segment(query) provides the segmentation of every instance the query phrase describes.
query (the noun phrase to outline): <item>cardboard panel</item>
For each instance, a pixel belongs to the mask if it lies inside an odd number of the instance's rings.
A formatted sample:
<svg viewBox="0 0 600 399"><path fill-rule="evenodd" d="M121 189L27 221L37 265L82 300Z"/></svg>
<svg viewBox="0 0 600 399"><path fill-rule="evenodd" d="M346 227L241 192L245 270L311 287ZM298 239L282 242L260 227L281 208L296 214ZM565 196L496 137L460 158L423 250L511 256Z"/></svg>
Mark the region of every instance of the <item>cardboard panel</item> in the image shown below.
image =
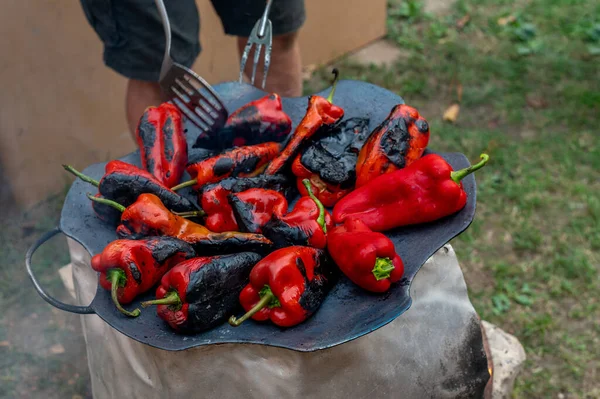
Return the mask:
<svg viewBox="0 0 600 399"><path fill-rule="evenodd" d="M88 24L78 1L49 0L32 2L5 0L0 15L0 47L3 53L0 62L0 171L6 184L0 185L1 199L13 198L22 207L27 207L64 188L71 180L61 168L60 163L70 163L80 168L126 154L136 148L126 129L124 110L125 80L102 64L102 43ZM323 63L365 44L383 35L385 31L385 0L306 0L307 21L301 33L301 45L304 64ZM237 79L239 61L234 38L223 35L221 24L208 0L196 0L201 16L203 53L194 66L195 70L212 83Z"/></svg>

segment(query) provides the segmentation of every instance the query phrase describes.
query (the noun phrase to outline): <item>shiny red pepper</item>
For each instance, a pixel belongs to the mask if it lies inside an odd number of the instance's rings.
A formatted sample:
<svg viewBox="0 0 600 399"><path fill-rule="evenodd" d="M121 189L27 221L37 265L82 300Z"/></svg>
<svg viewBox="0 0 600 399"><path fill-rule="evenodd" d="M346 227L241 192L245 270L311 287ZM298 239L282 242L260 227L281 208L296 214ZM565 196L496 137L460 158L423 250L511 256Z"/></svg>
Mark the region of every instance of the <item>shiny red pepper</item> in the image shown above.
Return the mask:
<svg viewBox="0 0 600 399"><path fill-rule="evenodd" d="M345 220L344 224L336 227L328 233L328 251L339 268L350 280L365 290L378 293L387 291L391 284L400 280L404 272L404 266L402 260L396 252L393 242L382 233L371 231L361 220L349 218Z"/></svg>
<svg viewBox="0 0 600 399"><path fill-rule="evenodd" d="M280 142L286 139L291 129L291 118L283 111L280 95L272 93L251 102L238 109L229 116L223 128L213 135L204 134L200 135L193 147L198 148L226 148L257 144L267 142Z"/></svg>
<svg viewBox="0 0 600 399"><path fill-rule="evenodd" d="M290 327L303 322L317 310L333 284L335 276L335 268L329 256L325 251L309 247L294 246L280 249L270 254L255 265L250 274L250 282L240 293L239 300L247 313L238 319L233 315L228 322L233 326L238 326L244 321L251 317L257 321L264 321L268 320L281 327Z"/></svg>
<svg viewBox="0 0 600 399"><path fill-rule="evenodd" d="M331 216L325 209L322 203L313 195L309 180L304 180L303 183L306 187L310 196L304 196L299 199L295 205L292 211L284 215L274 213L271 218L262 228L262 234L271 240L276 248L280 248L295 245L299 245L308 246L321 249L325 248L327 244L327 231L333 227Z"/></svg>
<svg viewBox="0 0 600 399"><path fill-rule="evenodd" d="M141 118L136 131L136 138L140 151L142 165L163 184L167 187L172 187L179 183L188 161L188 153L187 144L180 112L174 104L164 103L157 107L148 107Z"/></svg>
<svg viewBox="0 0 600 399"><path fill-rule="evenodd" d="M402 226L431 222L458 212L466 205L467 195L462 186L461 179L484 166L490 157L482 153L480 162L467 168L456 171L440 156L436 154L430 154L421 158L405 168L378 177L344 197L334 207L333 218L336 223L341 223L350 218L358 218L374 231L383 231Z"/></svg>
<svg viewBox="0 0 600 399"><path fill-rule="evenodd" d="M262 172L268 163L279 154L280 148L280 144L275 142L268 142L255 145L236 148L226 151L218 155L187 166L187 171L193 179L173 187L173 191L192 185L195 190L199 190L207 184L215 183L229 177L250 177L258 175Z"/></svg>
<svg viewBox="0 0 600 399"><path fill-rule="evenodd" d="M261 233L263 226L270 221L273 215L284 215L287 211L288 207L288 203L284 195L277 191L259 188L254 188L241 192L228 195L230 205L232 208L238 225L241 231L252 233Z"/></svg>
<svg viewBox="0 0 600 399"><path fill-rule="evenodd" d="M387 117L370 135L360 151L356 165L356 187L361 187L377 176L406 167L421 157L428 144L430 135L428 122L414 108L407 105L401 104L395 106Z"/></svg>
<svg viewBox="0 0 600 399"><path fill-rule="evenodd" d="M248 281L248 276L253 266L261 259L260 255L250 252L242 252L229 255L193 258L177 265L164 275L159 286L156 291L156 300L147 301L142 303L143 307L157 305L157 312L159 317L164 320L175 330L182 333L196 333L210 329L224 322L230 314L238 308L238 297L241 291Z"/></svg>
<svg viewBox="0 0 600 399"><path fill-rule="evenodd" d="M171 212L163 205L159 198L152 194L143 194L138 197L137 201L127 208L113 201L105 199L100 199L88 194L88 199L109 205L122 212L121 223L117 228L117 236L121 238L136 239L151 236L166 236L178 238L190 244L198 254L209 255L237 252L245 250L254 251L262 251L267 250L273 245L266 237L256 234L233 232L216 233L211 231L204 226L193 222Z"/></svg>
<svg viewBox="0 0 600 399"><path fill-rule="evenodd" d="M238 231L239 229L237 222L228 198L231 193L238 193L253 188L261 188L270 189L281 192L285 192L289 189L290 181L286 176L280 175L269 176L265 175L260 175L249 178L230 178L222 180L218 183L207 185L203 188L201 195L201 205L206 214L205 226L210 230L215 232Z"/></svg>
<svg viewBox="0 0 600 399"><path fill-rule="evenodd" d="M119 311L128 316L137 317L140 313L138 309L132 312L124 310L121 305L130 303L140 294L147 291L156 284L169 269L180 262L193 257L195 253L191 246L185 242L171 237L152 237L139 240L116 240L107 245L101 253L91 257L91 268L100 273L99 282L102 287L111 292L113 301Z"/></svg>
<svg viewBox="0 0 600 399"><path fill-rule="evenodd" d="M342 108L332 104L332 100L337 82L338 71L334 69L336 77L330 95L326 98L316 95L310 96L306 114L295 130L291 138L279 156L271 161L265 170L265 174L272 175L282 172L285 167L290 165L294 158L298 153L302 145L312 138L320 129L330 127L338 121L344 116L344 112Z"/></svg>

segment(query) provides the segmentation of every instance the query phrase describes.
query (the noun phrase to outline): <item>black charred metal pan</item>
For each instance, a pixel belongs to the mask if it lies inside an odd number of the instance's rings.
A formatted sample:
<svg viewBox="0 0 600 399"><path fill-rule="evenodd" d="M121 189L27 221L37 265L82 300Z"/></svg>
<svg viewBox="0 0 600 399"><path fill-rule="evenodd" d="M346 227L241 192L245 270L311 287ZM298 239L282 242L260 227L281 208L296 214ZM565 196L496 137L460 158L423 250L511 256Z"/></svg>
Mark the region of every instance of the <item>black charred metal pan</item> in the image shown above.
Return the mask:
<svg viewBox="0 0 600 399"><path fill-rule="evenodd" d="M283 329L268 323L248 322L234 328L225 323L219 327L196 335L181 335L174 332L149 308L136 318L129 318L121 314L113 305L109 292L98 286L95 297L88 306L75 306L62 303L46 293L31 271L31 258L36 249L51 237L60 232L80 243L92 256L101 252L108 243L116 239L114 228L102 222L94 213L85 193L92 191L87 183L77 180L73 183L64 202L59 226L41 237L29 250L26 257L28 271L37 291L48 303L62 310L82 314L96 314L115 329L137 341L165 350L178 351L198 346L230 343L267 345L308 352L336 346L365 335L389 323L407 311L411 304L410 285L422 265L440 248L467 228L473 220L476 206L476 186L474 176L469 174L462 182L468 195L467 205L456 214L431 223L393 230L386 233L394 243L397 251L404 261L405 273L404 278L383 295L370 294L357 287L342 276L315 314L305 322L292 328ZM370 131L385 119L394 105L404 103L401 97L385 89L361 81L343 80L338 83L334 102L345 110L345 118L358 117L370 118ZM251 101L262 97L266 93L249 85L230 82L214 87L231 112ZM283 108L291 118L295 127L303 117L307 106L307 97L283 98ZM465 168L471 163L461 153L439 153L456 169ZM186 123L188 144L191 151L190 158L195 155L192 146L196 141L198 133L192 123ZM82 172L99 180L104 172L104 163L89 166ZM134 152L120 159L140 166L139 152ZM138 298L129 306L134 309L141 301L154 298L152 290ZM327 96L329 90L324 90L320 95Z"/></svg>

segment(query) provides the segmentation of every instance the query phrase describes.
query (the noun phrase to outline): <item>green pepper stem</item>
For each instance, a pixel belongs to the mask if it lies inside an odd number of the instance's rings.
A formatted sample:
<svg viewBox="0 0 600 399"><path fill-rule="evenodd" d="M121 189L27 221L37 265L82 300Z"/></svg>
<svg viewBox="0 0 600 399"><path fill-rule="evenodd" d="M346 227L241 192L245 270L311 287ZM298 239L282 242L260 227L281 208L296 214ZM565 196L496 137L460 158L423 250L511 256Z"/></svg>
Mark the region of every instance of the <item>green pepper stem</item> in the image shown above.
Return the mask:
<svg viewBox="0 0 600 399"><path fill-rule="evenodd" d="M124 212L126 208L126 207L114 201L103 198L93 196L91 193L87 193L87 197L91 200L100 203L110 206L120 211L120 212Z"/></svg>
<svg viewBox="0 0 600 399"><path fill-rule="evenodd" d="M135 309L134 311L130 312L124 309L120 303L118 299L118 287L124 287L126 283L126 276L124 271L119 269L112 269L106 272L107 278L111 283L111 294L112 300L115 305L120 312L125 315L131 317L138 317L140 314L140 309Z"/></svg>
<svg viewBox="0 0 600 399"><path fill-rule="evenodd" d="M323 205L319 199L313 194L312 190L312 186L309 179L305 179L301 181L306 188L309 196L314 202L317 206L319 210L319 215L317 219L318 224L319 224L326 235L327 231L325 220L325 209Z"/></svg>
<svg viewBox="0 0 600 399"><path fill-rule="evenodd" d="M171 213L184 218L199 217L205 216L207 214L202 210L195 210L197 211L179 212L171 211Z"/></svg>
<svg viewBox="0 0 600 399"><path fill-rule="evenodd" d="M182 302L180 297L176 291L170 291L165 297L158 299L147 301L142 302L141 305L144 308L154 305L168 305L172 307L176 310L180 310L182 306Z"/></svg>
<svg viewBox="0 0 600 399"><path fill-rule="evenodd" d="M330 93L326 100L331 103L332 103L334 94L336 89L339 73L338 69L336 68L335 67L332 71L332 72L334 75L334 79L332 83L332 88Z"/></svg>
<svg viewBox="0 0 600 399"><path fill-rule="evenodd" d="M70 173L74 175L84 181L98 187L100 182L80 172L73 167L73 166L65 164L62 164L63 168Z"/></svg>
<svg viewBox="0 0 600 399"><path fill-rule="evenodd" d="M198 183L197 179L194 179L184 182L172 187L171 190L174 191L191 186L192 186Z"/></svg>
<svg viewBox="0 0 600 399"><path fill-rule="evenodd" d="M255 314L266 306L273 307L280 306L280 303L268 285L264 285L266 286L260 291L261 298L257 304L253 307L241 317L238 320L235 316L231 316L228 321L231 326L236 327L240 325L246 320L250 318Z"/></svg>
<svg viewBox="0 0 600 399"><path fill-rule="evenodd" d="M381 280L386 279L390 277L391 273L395 268L391 259L389 258L380 258L378 257L372 270L373 274L377 281Z"/></svg>
<svg viewBox="0 0 600 399"><path fill-rule="evenodd" d="M456 171L451 171L451 179L458 184L463 178L481 168L488 162L489 158L488 154L480 154L481 161L479 163L475 164L463 169Z"/></svg>

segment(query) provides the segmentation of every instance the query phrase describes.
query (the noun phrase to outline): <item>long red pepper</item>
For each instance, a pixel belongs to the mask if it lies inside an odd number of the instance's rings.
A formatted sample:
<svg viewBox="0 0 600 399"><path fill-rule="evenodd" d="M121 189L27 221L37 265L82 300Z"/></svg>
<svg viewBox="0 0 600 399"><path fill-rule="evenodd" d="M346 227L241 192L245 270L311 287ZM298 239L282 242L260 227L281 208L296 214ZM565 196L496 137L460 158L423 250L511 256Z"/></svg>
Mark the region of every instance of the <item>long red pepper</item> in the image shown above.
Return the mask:
<svg viewBox="0 0 600 399"><path fill-rule="evenodd" d="M180 112L174 104L164 103L157 107L148 107L141 118L136 131L136 139L139 147L143 166L162 183L167 187L171 187L179 183L188 161L188 150Z"/></svg>
<svg viewBox="0 0 600 399"><path fill-rule="evenodd" d="M455 213L463 208L467 201L467 194L463 189L461 181L467 175L481 168L488 162L489 158L488 154L482 154L480 162L464 169L454 171L450 164L437 154L430 154L421 158L406 168L377 177L365 185L358 188L340 200L334 208L333 218L336 223L341 223L350 218L356 218L362 221L373 231L384 231L394 228L403 226L430 222Z"/></svg>
<svg viewBox="0 0 600 399"><path fill-rule="evenodd" d="M279 173L292 162L300 149L301 145L315 135L321 128L333 125L343 117L344 113L342 108L332 104L333 98L337 83L338 73L337 69L334 69L335 78L331 92L327 98L316 95L310 97L306 113L304 117L297 127L288 143L279 156L271 161L265 170L265 174L271 175Z"/></svg>

